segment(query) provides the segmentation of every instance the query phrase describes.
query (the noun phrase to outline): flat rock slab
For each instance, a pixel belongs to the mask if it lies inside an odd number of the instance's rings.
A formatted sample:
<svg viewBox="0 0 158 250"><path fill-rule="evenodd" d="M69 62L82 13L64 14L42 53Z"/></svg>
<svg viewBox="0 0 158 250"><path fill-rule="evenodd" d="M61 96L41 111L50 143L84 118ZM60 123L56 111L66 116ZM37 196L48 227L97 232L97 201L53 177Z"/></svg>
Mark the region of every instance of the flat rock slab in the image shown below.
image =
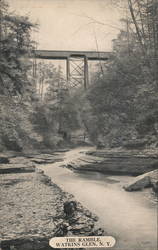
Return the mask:
<svg viewBox="0 0 158 250"><path fill-rule="evenodd" d="M29 164L30 162L30 160L25 157L21 156L17 156L17 157L10 158L10 164Z"/></svg>
<svg viewBox="0 0 158 250"><path fill-rule="evenodd" d="M1 162L0 167L0 174L18 173L33 172L35 171L35 166L39 164L50 164L56 162L62 161L63 157L63 154L57 153L53 153L55 154L40 154L25 156L16 156L10 157L9 160L4 162L4 159L3 161L3 165ZM7 159L9 158L4 157L3 158ZM1 158L2 160L2 155Z"/></svg>
<svg viewBox="0 0 158 250"><path fill-rule="evenodd" d="M31 162L27 162L27 164L25 163L14 163L4 164L0 164L0 174L18 173L34 172L35 172L35 164L34 164Z"/></svg>
<svg viewBox="0 0 158 250"><path fill-rule="evenodd" d="M37 164L47 164L57 162L62 161L64 155L61 153L62 154L58 153L53 153L55 154L47 154L31 155L27 156L26 160L27 159L30 159L28 160Z"/></svg>
<svg viewBox="0 0 158 250"><path fill-rule="evenodd" d="M117 157L122 156L126 157L125 156L129 157L127 156L148 157L156 157L157 159L158 155L158 149L152 149L136 150L127 150L120 148L116 148L112 149L107 149L97 150L87 151L87 153L85 154L102 157L109 156L109 157L111 156L115 156Z"/></svg>
<svg viewBox="0 0 158 250"><path fill-rule="evenodd" d="M67 165L68 168L76 170L96 171L101 172L106 174L110 174L131 175L136 176L153 170L158 168L158 155L155 150L150 152L146 151L141 152L135 151L130 151L104 150L98 150L94 151L90 151L85 153L87 154L82 154L80 158L71 162Z"/></svg>

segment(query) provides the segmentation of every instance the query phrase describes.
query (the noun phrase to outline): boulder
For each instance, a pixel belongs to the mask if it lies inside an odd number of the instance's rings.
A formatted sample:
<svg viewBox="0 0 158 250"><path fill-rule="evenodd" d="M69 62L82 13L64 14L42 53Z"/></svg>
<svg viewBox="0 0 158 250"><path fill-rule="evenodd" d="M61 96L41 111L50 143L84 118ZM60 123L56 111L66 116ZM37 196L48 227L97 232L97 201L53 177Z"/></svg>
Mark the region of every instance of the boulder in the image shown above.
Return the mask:
<svg viewBox="0 0 158 250"><path fill-rule="evenodd" d="M140 175L134 178L134 180L125 186L123 188L127 191L135 191L140 190L147 187L155 187L158 180L158 170L154 170L152 171L151 171L147 173Z"/></svg>
<svg viewBox="0 0 158 250"><path fill-rule="evenodd" d="M152 186L156 184L158 181L158 169L151 171L148 173L147 174L149 175Z"/></svg>
<svg viewBox="0 0 158 250"><path fill-rule="evenodd" d="M76 201L66 201L64 204L64 212L66 216L73 216L75 211L76 211L77 207L77 205Z"/></svg>
<svg viewBox="0 0 158 250"><path fill-rule="evenodd" d="M155 193L158 194L158 180L155 184L154 182L152 188Z"/></svg>
<svg viewBox="0 0 158 250"><path fill-rule="evenodd" d="M150 177L148 176L140 177L140 175L138 179L136 176L136 181L134 178L134 181L123 187L126 191L135 191L140 190L146 187L149 187L151 185L150 181Z"/></svg>
<svg viewBox="0 0 158 250"><path fill-rule="evenodd" d="M4 157L0 156L0 164L5 164L9 163L9 159L6 157Z"/></svg>

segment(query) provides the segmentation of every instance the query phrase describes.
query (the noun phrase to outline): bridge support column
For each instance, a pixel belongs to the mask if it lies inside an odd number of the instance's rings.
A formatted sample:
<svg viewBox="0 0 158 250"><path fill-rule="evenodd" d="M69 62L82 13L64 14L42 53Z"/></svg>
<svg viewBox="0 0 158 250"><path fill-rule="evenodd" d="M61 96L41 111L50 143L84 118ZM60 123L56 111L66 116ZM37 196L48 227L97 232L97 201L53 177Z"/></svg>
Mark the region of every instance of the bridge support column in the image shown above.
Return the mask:
<svg viewBox="0 0 158 250"><path fill-rule="evenodd" d="M37 65L36 58L33 58L32 63L32 68L33 74L32 75L35 86L35 89L37 87L36 84L37 81L36 80L37 75L36 77L37 69Z"/></svg>
<svg viewBox="0 0 158 250"><path fill-rule="evenodd" d="M88 59L85 55L84 60L84 89L86 90L88 86L89 81L88 68Z"/></svg>
<svg viewBox="0 0 158 250"><path fill-rule="evenodd" d="M69 57L67 57L66 62L66 73L67 85L69 83L70 77L70 61Z"/></svg>

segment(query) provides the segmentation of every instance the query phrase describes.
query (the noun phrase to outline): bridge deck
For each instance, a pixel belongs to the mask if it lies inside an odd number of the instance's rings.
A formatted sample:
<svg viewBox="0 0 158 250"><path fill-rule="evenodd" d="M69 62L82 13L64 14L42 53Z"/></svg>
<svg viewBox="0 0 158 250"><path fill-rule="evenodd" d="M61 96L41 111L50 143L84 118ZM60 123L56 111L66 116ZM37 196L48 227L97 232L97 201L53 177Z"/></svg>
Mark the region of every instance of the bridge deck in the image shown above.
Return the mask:
<svg viewBox="0 0 158 250"><path fill-rule="evenodd" d="M61 60L65 60L70 57L84 57L86 56L88 60L107 60L111 57L112 53L110 52L105 52L87 51L66 51L48 50L35 50L34 53L36 58L43 59L52 59Z"/></svg>

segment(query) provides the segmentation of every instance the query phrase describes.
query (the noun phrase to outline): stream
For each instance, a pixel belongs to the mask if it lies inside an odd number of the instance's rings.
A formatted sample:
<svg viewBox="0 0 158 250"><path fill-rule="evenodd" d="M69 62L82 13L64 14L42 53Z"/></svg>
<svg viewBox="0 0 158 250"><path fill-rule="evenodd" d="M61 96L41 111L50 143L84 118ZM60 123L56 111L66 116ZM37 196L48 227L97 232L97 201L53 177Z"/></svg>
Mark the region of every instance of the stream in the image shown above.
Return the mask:
<svg viewBox="0 0 158 250"><path fill-rule="evenodd" d="M81 148L73 149L65 153L64 161L45 165L40 167L45 173L47 175L52 178L52 181L62 188L65 191L74 195L75 199L79 201L92 212L96 214L99 218L99 225L105 230L106 234L115 237L116 241L116 245L112 249L129 250L156 250L157 236L157 215L156 204L149 189L138 192L127 192L121 187L134 178L130 176L106 175L101 173L88 171L74 172L66 168L60 167L80 157L81 153L91 150L93 149L89 147L83 147Z"/></svg>

